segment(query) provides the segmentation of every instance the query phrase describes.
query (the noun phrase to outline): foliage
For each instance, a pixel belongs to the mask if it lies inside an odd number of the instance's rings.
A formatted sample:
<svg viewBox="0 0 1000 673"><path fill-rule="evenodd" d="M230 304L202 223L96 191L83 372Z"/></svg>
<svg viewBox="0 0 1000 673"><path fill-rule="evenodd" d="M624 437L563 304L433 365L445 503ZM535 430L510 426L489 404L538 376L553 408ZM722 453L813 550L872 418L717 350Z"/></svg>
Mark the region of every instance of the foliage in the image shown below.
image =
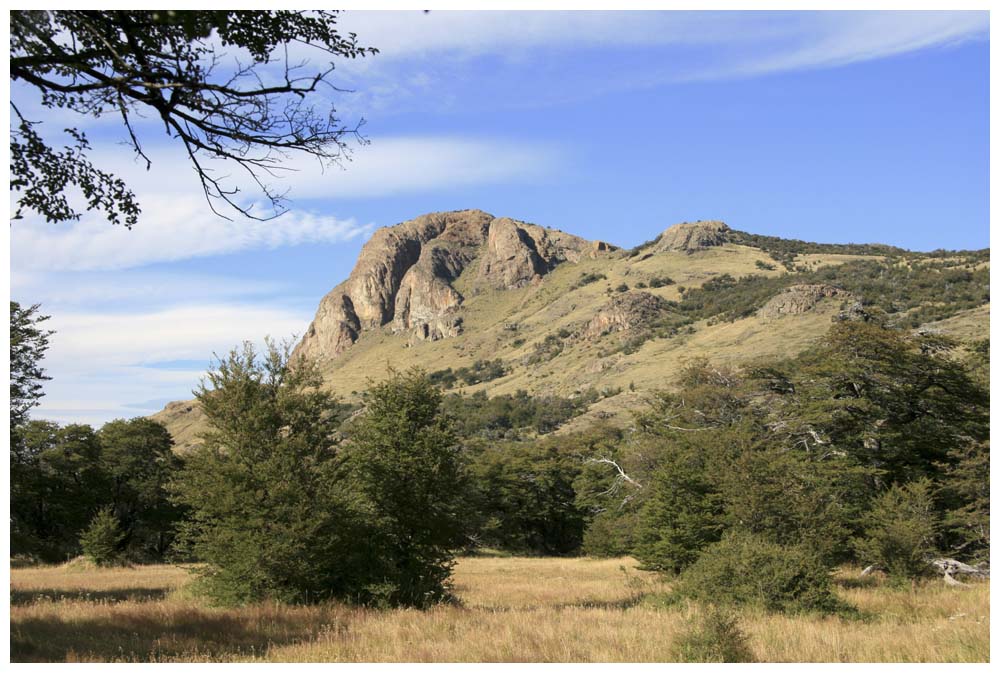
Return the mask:
<svg viewBox="0 0 1000 673"><path fill-rule="evenodd" d="M433 372L428 375L431 382L445 389L451 388L460 382L464 385L469 386L491 381L507 375L510 371L501 359L493 360L478 360L468 367L461 367L453 371L451 367Z"/></svg>
<svg viewBox="0 0 1000 673"><path fill-rule="evenodd" d="M575 503L574 480L579 473L582 461L564 449L563 443L549 439L537 442L493 444L475 457L470 466L476 510L484 520L478 535L481 544L514 552L550 555L561 555L576 551L580 547L586 515Z"/></svg>
<svg viewBox="0 0 1000 673"><path fill-rule="evenodd" d="M346 456L346 463L352 477L352 485L363 499L364 520L374 529L366 542L371 550L372 571L378 579L378 586L367 588L370 593L385 604L425 607L447 598L449 577L455 550L463 541L465 530L463 515L464 472L456 436L448 418L442 411L442 394L420 369L393 374L385 381L373 385L364 393L365 413L352 428Z"/></svg>
<svg viewBox="0 0 1000 673"><path fill-rule="evenodd" d="M802 545L780 545L746 532L730 531L718 542L709 547L681 575L676 589L681 595L710 603L751 605L771 611L815 611L832 612L840 606L832 591L829 570L810 549Z"/></svg>
<svg viewBox="0 0 1000 673"><path fill-rule="evenodd" d="M176 501L190 509L181 538L187 550L207 565L198 570L201 590L219 603L241 603L265 599L299 602L354 596L360 586L369 583L368 562L359 549L369 537L355 512L354 495L344 476L334 446L334 434L340 423L337 400L317 388L320 380L315 368L304 362L289 363L288 347L268 342L266 351L259 355L249 342L217 363L195 394L211 424L202 445L191 452L171 487Z"/></svg>
<svg viewBox="0 0 1000 673"><path fill-rule="evenodd" d="M180 467L180 461L173 452L173 441L167 429L159 422L142 417L129 420L117 419L106 423L97 434L100 450L100 468L107 485L108 501L122 527L130 556L137 560L163 558L173 540L172 530L182 511L169 500L168 483Z"/></svg>
<svg viewBox="0 0 1000 673"><path fill-rule="evenodd" d="M221 159L244 169L278 213L282 210L282 194L265 184L289 152L300 151L327 163L341 161L349 150L345 140L359 130L342 125L320 90L334 68L333 58L352 58L377 53L375 49L357 46L355 35L338 33L335 11L138 11L19 10L11 12L10 79L36 88L43 106L86 116L119 115L136 156L150 166L133 120L150 113L162 122L168 135L181 140L212 208L216 199L251 217L251 207L237 201L238 188L226 185L204 162L207 158ZM82 191L89 209L100 208L111 221L130 227L137 222L139 207L134 195L119 179L93 166L86 157L87 140L77 129L66 129L76 145L54 151L37 131L38 123L25 118L16 107L11 139L11 189L19 192L16 218L29 209L52 221L80 218L64 194L71 184ZM311 73L288 60L287 45L308 43L332 61ZM248 52L249 64L226 58L223 50Z"/></svg>
<svg viewBox="0 0 1000 673"><path fill-rule="evenodd" d="M902 578L913 578L931 573L930 560L936 552L940 525L933 501L932 484L928 478L901 485L894 485L876 499L871 510L865 517L865 537L856 542L860 561L885 569L891 576Z"/></svg>
<svg viewBox="0 0 1000 673"><path fill-rule="evenodd" d="M607 276L603 273L587 272L582 274L578 280L573 286L574 289L602 280L606 280Z"/></svg>
<svg viewBox="0 0 1000 673"><path fill-rule="evenodd" d="M750 275L738 279L728 274L722 274L707 281L701 287L688 289L675 309L693 319L737 320L751 315L782 289L795 284L828 284L847 290L861 299L865 307L875 307L885 314L888 321L903 327L916 327L924 323L945 318L989 301L989 268L981 266L969 269L970 259L976 253L969 253L970 257L936 260L926 257L917 257L909 263L873 260L855 260L799 273L774 276Z"/></svg>
<svg viewBox="0 0 1000 673"><path fill-rule="evenodd" d="M684 662L746 663L756 661L745 633L740 629L738 616L734 611L710 605L697 619L690 622L686 630L677 636L672 646L673 660Z"/></svg>
<svg viewBox="0 0 1000 673"><path fill-rule="evenodd" d="M532 396L522 389L513 394L505 394L489 397L484 390L470 395L448 395L443 398L444 409L455 421L455 430L462 437L479 437L489 439L509 438L514 440L526 431L536 434L547 434L583 411L600 396L598 392L592 389L573 398L554 396Z"/></svg>
<svg viewBox="0 0 1000 673"><path fill-rule="evenodd" d="M49 337L54 333L40 328L40 324L50 317L38 314L39 304L23 309L19 303L10 301L10 425L12 445L16 444L15 431L26 422L29 411L38 404L43 394L41 381L49 380L40 364L48 345Z"/></svg>
<svg viewBox="0 0 1000 673"><path fill-rule="evenodd" d="M651 288L658 288L675 284L675 281L671 278L667 276L653 276L648 282L648 286Z"/></svg>
<svg viewBox="0 0 1000 673"><path fill-rule="evenodd" d="M535 365L550 361L559 355L564 350L564 338L556 334L549 334L542 340L535 343L532 351L524 360L524 364L529 365Z"/></svg>
<svg viewBox="0 0 1000 673"><path fill-rule="evenodd" d="M942 545L951 555L974 562L988 561L990 538L990 462L989 441L968 443L949 452L949 460L935 495L945 513L942 525Z"/></svg>
<svg viewBox="0 0 1000 673"><path fill-rule="evenodd" d="M98 566L108 566L119 565L124 562L123 543L127 537L125 532L121 530L118 519L111 506L101 508L94 517L90 524L80 537L80 544L84 555Z"/></svg>

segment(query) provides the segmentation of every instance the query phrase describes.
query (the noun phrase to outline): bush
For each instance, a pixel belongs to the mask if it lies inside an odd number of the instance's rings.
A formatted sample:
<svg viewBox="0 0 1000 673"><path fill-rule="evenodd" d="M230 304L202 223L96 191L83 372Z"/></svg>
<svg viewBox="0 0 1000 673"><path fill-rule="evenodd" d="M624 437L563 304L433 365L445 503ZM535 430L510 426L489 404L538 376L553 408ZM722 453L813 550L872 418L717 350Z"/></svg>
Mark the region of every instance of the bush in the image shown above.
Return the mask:
<svg viewBox="0 0 1000 673"><path fill-rule="evenodd" d="M92 520L90 524L80 537L80 543L85 556L95 564L103 567L124 564L124 557L122 545L126 536L120 527L117 517L109 505L99 510Z"/></svg>
<svg viewBox="0 0 1000 673"><path fill-rule="evenodd" d="M672 278L665 276L659 276L651 278L648 284L650 288L658 288L666 286L672 285L676 282Z"/></svg>
<svg viewBox="0 0 1000 673"><path fill-rule="evenodd" d="M695 562L682 573L677 589L683 596L711 603L752 605L771 611L810 611L833 612L840 607L832 592L829 570L811 551L803 546L779 545L757 536L740 531L730 531L717 543L707 548Z"/></svg>
<svg viewBox="0 0 1000 673"><path fill-rule="evenodd" d="M672 658L679 662L749 663L755 661L746 636L739 627L737 614L711 605L701 616L691 622L687 630L678 635L672 646Z"/></svg>
<svg viewBox="0 0 1000 673"><path fill-rule="evenodd" d="M855 544L860 560L866 564L872 564L885 570L892 576L899 578L913 578L929 574L933 568L929 561L936 553L936 542L939 531L939 522L931 494L932 484L929 479L923 479L901 486L893 486L876 499L873 509L864 517L866 536Z"/></svg>

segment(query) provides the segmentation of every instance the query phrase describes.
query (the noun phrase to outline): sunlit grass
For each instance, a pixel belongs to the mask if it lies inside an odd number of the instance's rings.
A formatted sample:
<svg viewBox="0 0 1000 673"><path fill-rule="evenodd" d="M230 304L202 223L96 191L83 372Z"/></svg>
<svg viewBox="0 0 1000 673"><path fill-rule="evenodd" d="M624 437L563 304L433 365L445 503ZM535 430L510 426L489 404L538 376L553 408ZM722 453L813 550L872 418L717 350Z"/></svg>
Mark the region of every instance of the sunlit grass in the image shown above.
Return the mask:
<svg viewBox="0 0 1000 673"><path fill-rule="evenodd" d="M11 656L14 661L371 661L399 662L470 661L670 661L673 640L702 608L683 602L664 609L648 598L670 590L653 574L637 570L632 559L464 558L457 564L453 580L459 603L425 611L401 610L379 611L333 604L293 607L265 604L232 609L210 608L183 591L190 577L184 569L169 566L99 569L78 565L11 569ZM838 573L838 594L857 609L857 616L774 615L744 610L739 623L759 661L987 661L989 657L989 584L984 582L961 590L936 581L896 589L877 578L857 579L858 568Z"/></svg>

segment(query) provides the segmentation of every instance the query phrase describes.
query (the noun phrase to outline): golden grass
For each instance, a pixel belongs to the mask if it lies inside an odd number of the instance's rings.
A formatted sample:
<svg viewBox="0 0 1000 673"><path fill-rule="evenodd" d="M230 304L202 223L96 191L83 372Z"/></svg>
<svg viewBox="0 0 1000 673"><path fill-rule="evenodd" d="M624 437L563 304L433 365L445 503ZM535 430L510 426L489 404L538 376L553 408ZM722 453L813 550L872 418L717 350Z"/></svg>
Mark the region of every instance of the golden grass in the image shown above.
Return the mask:
<svg viewBox="0 0 1000 673"><path fill-rule="evenodd" d="M185 570L164 565L125 569L90 569L65 566L11 569L11 655L13 661L372 661L384 662L670 661L673 640L701 609L692 603L657 609L655 600L642 600L669 589L654 575L637 570L632 559L462 558L455 567L454 587L461 604L426 610L373 610L333 604L295 607L264 604L233 609L209 608L182 591L189 577ZM980 662L989 660L989 583L960 589L933 582L897 590L872 577L857 581L858 569L843 569L837 582L840 596L859 610L860 618L771 615L755 611L741 612L741 624L759 661Z"/></svg>

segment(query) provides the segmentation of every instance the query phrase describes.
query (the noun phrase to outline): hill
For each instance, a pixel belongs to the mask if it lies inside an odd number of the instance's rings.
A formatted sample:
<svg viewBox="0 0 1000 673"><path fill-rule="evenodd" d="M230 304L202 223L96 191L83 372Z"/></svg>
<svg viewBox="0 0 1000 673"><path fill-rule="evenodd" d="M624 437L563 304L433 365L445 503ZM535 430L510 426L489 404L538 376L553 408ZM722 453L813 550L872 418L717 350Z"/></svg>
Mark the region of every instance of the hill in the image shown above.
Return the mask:
<svg viewBox="0 0 1000 673"><path fill-rule="evenodd" d="M627 251L604 241L589 241L568 233L475 210L428 214L376 232L363 248L351 274L325 296L295 352L318 360L327 386L349 403L357 403L367 381L394 369L422 366L453 392L464 395L483 391L489 396L526 391L533 395L586 399L586 411L559 429L564 432L600 420L624 425L645 391L668 386L685 363L701 357L730 365L793 355L807 348L837 319L861 319L875 311L900 327L938 331L970 344L988 336L989 251L916 253L885 245L821 244L749 234L715 221L676 224L650 241ZM167 425L181 450L194 444L204 425L197 404L178 401L153 416Z"/></svg>

